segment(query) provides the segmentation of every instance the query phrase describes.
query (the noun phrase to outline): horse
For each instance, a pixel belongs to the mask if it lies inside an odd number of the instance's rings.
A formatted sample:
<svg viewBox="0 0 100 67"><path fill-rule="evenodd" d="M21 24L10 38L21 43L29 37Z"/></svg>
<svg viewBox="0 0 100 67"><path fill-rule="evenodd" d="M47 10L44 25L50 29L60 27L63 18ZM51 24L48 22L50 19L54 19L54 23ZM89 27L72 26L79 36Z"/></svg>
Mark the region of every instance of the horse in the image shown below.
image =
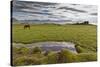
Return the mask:
<svg viewBox="0 0 100 67"><path fill-rule="evenodd" d="M30 29L30 25L29 24L25 24L27 25L24 25L24 29L28 29L26 28Z"/></svg>

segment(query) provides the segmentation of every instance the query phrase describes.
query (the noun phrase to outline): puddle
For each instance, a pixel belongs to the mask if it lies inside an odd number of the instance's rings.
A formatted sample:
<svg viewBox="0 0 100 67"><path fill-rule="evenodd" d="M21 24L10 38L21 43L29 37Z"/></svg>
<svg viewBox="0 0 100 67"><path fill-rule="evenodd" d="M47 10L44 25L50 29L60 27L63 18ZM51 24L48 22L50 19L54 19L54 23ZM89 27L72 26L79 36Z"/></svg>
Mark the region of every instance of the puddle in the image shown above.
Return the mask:
<svg viewBox="0 0 100 67"><path fill-rule="evenodd" d="M19 48L21 47L25 47L30 48L39 47L44 51L52 50L53 51L59 51L64 48L70 50L72 52L77 53L75 46L75 44L70 42L38 42L36 43L27 44L17 43L13 43L13 46Z"/></svg>

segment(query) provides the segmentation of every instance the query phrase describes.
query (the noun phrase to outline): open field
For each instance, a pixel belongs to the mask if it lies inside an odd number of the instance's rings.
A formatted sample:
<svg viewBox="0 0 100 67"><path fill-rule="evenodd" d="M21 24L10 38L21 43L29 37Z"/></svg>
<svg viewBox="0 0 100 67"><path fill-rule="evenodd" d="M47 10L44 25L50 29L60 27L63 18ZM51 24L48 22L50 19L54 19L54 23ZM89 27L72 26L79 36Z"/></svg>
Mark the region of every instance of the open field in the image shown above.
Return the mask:
<svg viewBox="0 0 100 67"><path fill-rule="evenodd" d="M12 42L15 43L23 43L25 44L37 42L54 41L62 42L63 41L67 42L71 42L75 44L76 49L78 53L79 54L75 54L71 52L66 49L62 49L61 52L60 56L64 58L60 59L57 59L58 55L59 57L58 53L56 53L52 51L51 51L46 55L42 53L41 54L41 49L37 48L38 49L31 49L33 50L26 48L19 48L13 47L13 65L28 65L45 64L50 64L61 63L78 62L92 61L96 61L97 59L97 34L96 27L98 26L94 25L65 25L49 24L32 24L30 29L24 29L23 26L25 25L21 24L13 24L12 31L12 39L13 37Z"/></svg>
<svg viewBox="0 0 100 67"><path fill-rule="evenodd" d="M44 24L38 25L40 24L36 25L31 25L31 29L25 29L24 30L23 25L19 24L17 25L13 25L13 31L12 36L13 34L12 38L13 36L13 42L18 43L31 43L35 42L48 41L62 41L71 42L75 43L75 44L80 46L81 47L85 49L85 52L91 51L96 52L97 44L96 46L97 42L97 39L96 41L97 37L96 37L97 35L96 30L96 26L94 25L58 25L48 24Z"/></svg>

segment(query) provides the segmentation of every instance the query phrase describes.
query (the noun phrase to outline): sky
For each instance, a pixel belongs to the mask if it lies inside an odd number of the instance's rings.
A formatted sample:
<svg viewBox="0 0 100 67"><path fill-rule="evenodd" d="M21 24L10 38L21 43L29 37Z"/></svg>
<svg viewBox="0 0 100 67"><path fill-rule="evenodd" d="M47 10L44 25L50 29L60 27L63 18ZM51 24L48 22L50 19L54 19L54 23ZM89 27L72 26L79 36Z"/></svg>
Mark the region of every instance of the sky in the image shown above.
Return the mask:
<svg viewBox="0 0 100 67"><path fill-rule="evenodd" d="M78 22L89 21L90 23L97 24L97 6L95 5L89 5L73 4L61 3L57 3L41 2L25 1L19 1L15 0L17 1L13 1L13 4L12 9L13 7L12 13L12 17L17 19L18 20L25 20L40 21L58 21L62 22L60 21L64 22L62 21L67 22Z"/></svg>

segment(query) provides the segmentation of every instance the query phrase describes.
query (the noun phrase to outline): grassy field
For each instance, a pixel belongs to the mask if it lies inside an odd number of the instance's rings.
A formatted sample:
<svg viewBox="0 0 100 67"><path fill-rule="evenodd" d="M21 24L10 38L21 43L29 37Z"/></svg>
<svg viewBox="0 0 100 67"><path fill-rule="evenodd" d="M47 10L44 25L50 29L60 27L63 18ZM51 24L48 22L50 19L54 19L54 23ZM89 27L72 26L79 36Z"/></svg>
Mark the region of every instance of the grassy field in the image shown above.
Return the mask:
<svg viewBox="0 0 100 67"><path fill-rule="evenodd" d="M97 34L96 27L98 26L94 25L65 25L49 24L35 24L31 25L31 28L29 29L25 29L23 28L23 24L13 24L12 31L12 38L13 38L12 42L17 43L25 43L25 44L37 42L48 41L62 41L75 43L76 46L75 46L78 53L78 54L73 53L66 49L62 49L60 53L61 54L56 53L52 51L51 51L46 55L42 53L41 54L41 49L37 48L33 49L23 48L19 48L13 47L13 65L31 65L44 64L48 64L63 63L78 62L95 61L97 60ZM62 57L59 60L58 56Z"/></svg>
<svg viewBox="0 0 100 67"><path fill-rule="evenodd" d="M76 46L77 44L79 48L81 47L86 50L82 50L85 52L90 52L88 51L96 52L97 44L96 46L97 42L97 39L96 41L97 37L96 37L97 35L96 30L96 26L94 25L59 25L49 24L31 25L31 29L24 29L22 24L16 24L18 25L13 25L13 34L12 32L13 38L13 42L18 43L31 43L35 42L48 41L61 41L72 42L76 44Z"/></svg>

